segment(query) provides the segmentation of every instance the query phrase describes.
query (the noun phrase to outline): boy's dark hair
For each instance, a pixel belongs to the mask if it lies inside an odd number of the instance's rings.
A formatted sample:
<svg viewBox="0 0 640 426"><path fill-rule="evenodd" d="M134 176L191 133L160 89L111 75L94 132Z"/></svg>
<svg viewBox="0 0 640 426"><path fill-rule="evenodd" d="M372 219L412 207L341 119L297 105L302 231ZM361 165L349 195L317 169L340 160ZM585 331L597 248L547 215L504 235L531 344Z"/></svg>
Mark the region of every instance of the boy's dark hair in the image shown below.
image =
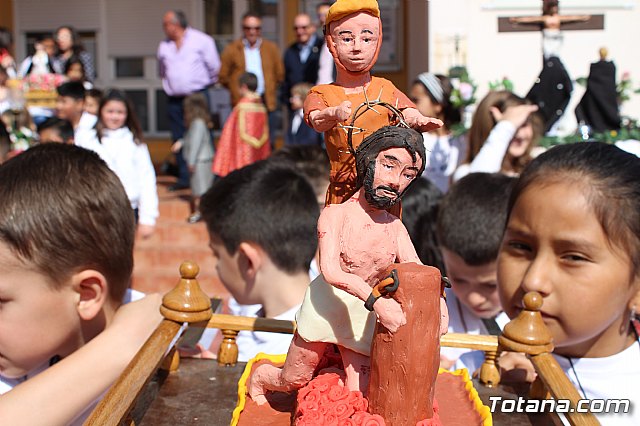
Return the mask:
<svg viewBox="0 0 640 426"><path fill-rule="evenodd" d="M437 234L439 245L461 257L465 263L471 266L481 266L496 260L500 246L507 218L507 207L511 190L517 178L499 174L473 173L466 176L452 186L443 199L439 210L437 225Z"/></svg>
<svg viewBox="0 0 640 426"><path fill-rule="evenodd" d="M93 269L102 273L108 282L110 299L117 303L121 301L126 290L129 286L133 267L134 214L124 189L119 179L96 153L74 145L56 144L44 144L33 147L4 163L0 168L0 241L21 259L35 266L40 272L49 277L53 288L60 288L66 285L70 276L81 269Z"/></svg>
<svg viewBox="0 0 640 426"><path fill-rule="evenodd" d="M202 198L200 208L210 234L219 237L230 254L235 254L241 242L252 242L260 246L279 269L290 274L307 271L317 249L316 226L320 211L313 191L308 181L291 167L263 160L237 170L215 182Z"/></svg>
<svg viewBox="0 0 640 426"><path fill-rule="evenodd" d="M577 192L582 193L593 210L607 238L628 254L632 265L631 272L634 277L640 275L640 158L615 146L600 142L560 145L546 151L531 162L525 169L512 191L508 206L509 215L517 200L529 187L536 186L540 189L555 183L567 183L575 186Z"/></svg>
<svg viewBox="0 0 640 426"><path fill-rule="evenodd" d="M242 74L241 74L239 78L239 86L246 85L249 90L253 92L257 91L258 84L258 80L256 75L250 72L246 72Z"/></svg>
<svg viewBox="0 0 640 426"><path fill-rule="evenodd" d="M438 189L436 185L424 178L416 178L406 191L402 203L402 221L408 232L420 259L424 264L436 267L441 270L444 275L445 271L441 253L439 249L436 234L436 225L440 202L443 196L442 192Z"/></svg>
<svg viewBox="0 0 640 426"><path fill-rule="evenodd" d="M104 95L103 91L99 89L95 88L92 88L85 91L85 97L92 97L98 99L99 103L101 101Z"/></svg>
<svg viewBox="0 0 640 426"><path fill-rule="evenodd" d="M84 100L86 90L85 89L82 82L74 81L69 81L64 83L57 87L57 91L59 96L68 97L72 98L76 100Z"/></svg>
<svg viewBox="0 0 640 426"><path fill-rule="evenodd" d="M66 142L74 140L74 130L72 125L70 121L56 117L55 116L46 119L45 121L38 125L37 129L38 133L42 132L44 130L48 129L52 129L56 130L59 134L62 140ZM40 142L49 142L45 140Z"/></svg>
<svg viewBox="0 0 640 426"><path fill-rule="evenodd" d="M272 154L268 160L275 162L279 162L293 166L296 170L306 178L312 186L317 196L326 193L327 186L329 182L330 162L326 150L320 146L308 145L286 145Z"/></svg>

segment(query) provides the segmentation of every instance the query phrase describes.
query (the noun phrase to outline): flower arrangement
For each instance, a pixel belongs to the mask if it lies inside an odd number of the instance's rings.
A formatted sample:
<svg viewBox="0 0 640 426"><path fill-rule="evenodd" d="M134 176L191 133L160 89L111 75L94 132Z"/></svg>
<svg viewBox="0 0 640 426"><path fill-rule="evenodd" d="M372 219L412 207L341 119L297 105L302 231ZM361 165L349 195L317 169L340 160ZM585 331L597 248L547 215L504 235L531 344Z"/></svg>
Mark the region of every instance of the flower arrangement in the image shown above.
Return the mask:
<svg viewBox="0 0 640 426"><path fill-rule="evenodd" d="M489 82L489 90L492 91L500 91L504 90L508 91L513 92L514 89L514 85L512 81L505 76L500 80L496 80L492 82Z"/></svg>
<svg viewBox="0 0 640 426"><path fill-rule="evenodd" d="M466 68L466 67L459 66L457 67L452 67L449 71L449 77L453 87L450 98L451 104L458 109L462 109L475 103L476 101L475 95L477 86L470 77Z"/></svg>
<svg viewBox="0 0 640 426"><path fill-rule="evenodd" d="M568 135L564 137L552 136L543 136L539 142L539 145L545 148L549 148L556 145L571 143L582 142L586 140L593 140L610 144L615 144L616 142L630 140L640 140L640 123L628 117L622 117L622 127L618 130L611 130L599 133L583 134L579 131L575 134Z"/></svg>
<svg viewBox="0 0 640 426"><path fill-rule="evenodd" d="M9 134L10 139L11 143L11 151L15 151L17 153L22 152L28 149L35 141L35 137L34 132L30 129L26 127L21 127L17 129L10 129Z"/></svg>
<svg viewBox="0 0 640 426"><path fill-rule="evenodd" d="M622 75L620 80L616 86L616 90L618 101L620 105L630 99L632 93L640 93L640 88L634 91L632 87L632 82L631 77L629 71L625 71Z"/></svg>

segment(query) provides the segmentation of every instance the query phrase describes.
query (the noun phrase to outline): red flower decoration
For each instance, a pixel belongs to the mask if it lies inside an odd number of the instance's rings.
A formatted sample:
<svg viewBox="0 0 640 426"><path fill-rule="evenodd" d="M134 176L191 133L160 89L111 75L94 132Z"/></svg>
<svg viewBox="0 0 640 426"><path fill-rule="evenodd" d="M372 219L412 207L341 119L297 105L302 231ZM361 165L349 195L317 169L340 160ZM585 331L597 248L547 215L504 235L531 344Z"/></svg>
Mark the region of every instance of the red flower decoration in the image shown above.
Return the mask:
<svg viewBox="0 0 640 426"><path fill-rule="evenodd" d="M304 398L304 401L314 402L319 403L322 396L320 391L316 389L313 389L308 392Z"/></svg>
<svg viewBox="0 0 640 426"><path fill-rule="evenodd" d="M340 401L336 401L332 407L331 411L339 420L343 420L349 418L356 412L353 406L349 404L347 400L342 400Z"/></svg>
<svg viewBox="0 0 640 426"><path fill-rule="evenodd" d="M303 416L298 418L295 423L298 426L305 426L303 425L315 426L324 425L324 416L318 411L310 411Z"/></svg>
<svg viewBox="0 0 640 426"><path fill-rule="evenodd" d="M341 385L332 385L328 392L328 399L331 401L339 401L344 399L348 399L350 391L345 387Z"/></svg>

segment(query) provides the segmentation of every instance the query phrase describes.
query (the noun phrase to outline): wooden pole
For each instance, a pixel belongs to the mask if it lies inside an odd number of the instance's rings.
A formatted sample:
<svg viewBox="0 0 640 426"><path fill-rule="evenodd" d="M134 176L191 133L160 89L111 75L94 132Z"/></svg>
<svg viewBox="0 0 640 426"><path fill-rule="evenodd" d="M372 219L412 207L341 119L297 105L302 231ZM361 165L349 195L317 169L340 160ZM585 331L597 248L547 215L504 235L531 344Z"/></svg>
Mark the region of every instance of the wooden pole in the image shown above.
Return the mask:
<svg viewBox="0 0 640 426"><path fill-rule="evenodd" d="M435 268L412 263L392 265L387 272L396 269L400 283L399 288L393 296L402 306L408 322L392 335L382 324L377 323L372 344L371 359L371 374L368 397L370 413L381 415L388 426L413 425L424 419L433 418L433 401L440 358L440 314L441 278L440 272Z"/></svg>

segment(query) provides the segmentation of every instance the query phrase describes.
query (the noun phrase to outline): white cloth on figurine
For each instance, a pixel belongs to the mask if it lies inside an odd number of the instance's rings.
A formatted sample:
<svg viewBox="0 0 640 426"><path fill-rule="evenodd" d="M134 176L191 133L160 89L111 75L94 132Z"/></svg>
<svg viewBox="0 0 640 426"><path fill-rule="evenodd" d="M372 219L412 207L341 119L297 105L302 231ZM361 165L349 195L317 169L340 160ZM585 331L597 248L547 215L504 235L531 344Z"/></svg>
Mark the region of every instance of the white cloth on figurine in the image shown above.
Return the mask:
<svg viewBox="0 0 640 426"><path fill-rule="evenodd" d="M297 333L305 340L309 342L319 342L334 343L362 354L369 355L375 326L376 318L375 313L364 308L364 302L358 298L342 290L336 288L324 280L323 276L319 275L310 285L307 290L301 307L296 317L297 323Z"/></svg>

